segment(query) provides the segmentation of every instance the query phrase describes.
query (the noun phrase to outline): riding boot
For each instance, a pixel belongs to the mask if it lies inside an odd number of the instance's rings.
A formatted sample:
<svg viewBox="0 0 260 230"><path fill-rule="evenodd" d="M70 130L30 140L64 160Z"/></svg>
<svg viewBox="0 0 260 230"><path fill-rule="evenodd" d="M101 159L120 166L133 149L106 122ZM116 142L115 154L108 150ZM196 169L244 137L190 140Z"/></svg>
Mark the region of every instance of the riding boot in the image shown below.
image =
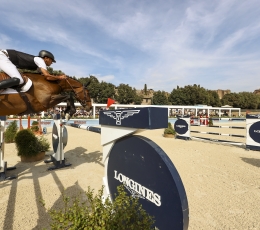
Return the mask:
<svg viewBox="0 0 260 230"><path fill-rule="evenodd" d="M4 89L19 85L20 81L20 79L18 78L8 78L10 79L6 79L0 82L0 89Z"/></svg>

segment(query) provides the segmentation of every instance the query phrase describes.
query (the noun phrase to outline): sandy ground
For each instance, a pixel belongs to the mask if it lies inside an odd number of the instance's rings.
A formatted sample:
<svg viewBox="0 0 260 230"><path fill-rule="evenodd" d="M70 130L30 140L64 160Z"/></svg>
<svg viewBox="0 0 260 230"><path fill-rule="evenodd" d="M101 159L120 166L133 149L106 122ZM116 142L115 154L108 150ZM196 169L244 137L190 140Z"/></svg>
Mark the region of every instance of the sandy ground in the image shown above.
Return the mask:
<svg viewBox="0 0 260 230"><path fill-rule="evenodd" d="M189 206L189 229L208 229L260 229L260 151L249 151L242 147L195 140L187 141L162 137L163 129L158 130L148 130L141 133L155 142L167 153L180 174L187 194ZM65 149L65 155L67 162L72 163L71 167L53 171L46 171L50 165L43 162L27 163L21 163L16 151L14 144L5 144L5 159L9 166L16 166L16 170L8 171L8 175L15 174L19 177L11 181L4 181L0 183L0 229L8 230L15 229L20 230L49 228L49 219L44 208L43 209L39 201L40 196L45 200L47 208L58 207L62 202L61 192L66 188L69 195L74 195L87 190L88 186L96 190L101 189L104 166L102 162L102 148L100 144L100 134L89 132L82 130L68 127L69 139L68 144ZM51 129L48 129L47 138L51 141ZM245 132L245 130L233 132L236 133ZM219 129L213 131L219 133ZM213 136L214 139L220 136ZM202 128L207 131L207 128Z"/></svg>

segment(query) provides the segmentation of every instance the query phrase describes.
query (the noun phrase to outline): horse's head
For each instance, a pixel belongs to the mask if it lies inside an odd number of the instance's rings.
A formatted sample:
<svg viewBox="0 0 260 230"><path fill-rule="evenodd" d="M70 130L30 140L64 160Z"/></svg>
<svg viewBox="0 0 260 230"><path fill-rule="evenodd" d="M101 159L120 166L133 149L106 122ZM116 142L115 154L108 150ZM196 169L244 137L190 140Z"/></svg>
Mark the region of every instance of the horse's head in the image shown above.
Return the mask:
<svg viewBox="0 0 260 230"><path fill-rule="evenodd" d="M71 88L74 93L76 98L84 108L86 111L90 111L92 108L92 102L90 96L89 91L88 91L86 86L81 84L80 82L71 78L66 79L66 80L68 84Z"/></svg>
<svg viewBox="0 0 260 230"><path fill-rule="evenodd" d="M85 86L83 85L80 90L75 90L75 96L76 98L84 108L86 111L90 111L92 108L92 103L89 92Z"/></svg>

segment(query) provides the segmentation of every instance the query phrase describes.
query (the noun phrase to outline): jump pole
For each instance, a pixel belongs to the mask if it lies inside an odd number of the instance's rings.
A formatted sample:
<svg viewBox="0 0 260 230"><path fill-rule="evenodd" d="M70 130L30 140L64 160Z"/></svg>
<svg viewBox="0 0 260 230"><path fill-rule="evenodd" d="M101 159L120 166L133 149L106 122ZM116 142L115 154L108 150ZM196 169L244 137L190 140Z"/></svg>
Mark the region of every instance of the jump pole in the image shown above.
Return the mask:
<svg viewBox="0 0 260 230"><path fill-rule="evenodd" d="M17 178L16 176L6 176L6 171L9 170L13 170L17 168L15 167L7 167L7 163L8 162L4 161L4 144L5 146L4 139L4 134L6 122L6 116L0 116L0 181L7 180L11 180Z"/></svg>
<svg viewBox="0 0 260 230"><path fill-rule="evenodd" d="M260 151L260 116L251 114L247 114L246 119L232 118L220 118L216 120L226 120L230 121L235 120L235 121L242 120L246 121L246 127L232 126L209 126L209 128L221 128L242 129L246 129L246 135L226 134L222 133L208 132L196 131L190 130L191 125L190 123L190 119L188 118L185 119L181 118L176 121L174 125L176 131L178 135L176 135L182 137L180 136L186 135L186 137L199 139L211 141L238 145L245 145L246 149L255 150L256 150ZM191 137L190 135L191 131L193 133L197 133L213 135L229 136L242 138L246 138L246 142L245 143L227 140L214 139L205 137Z"/></svg>

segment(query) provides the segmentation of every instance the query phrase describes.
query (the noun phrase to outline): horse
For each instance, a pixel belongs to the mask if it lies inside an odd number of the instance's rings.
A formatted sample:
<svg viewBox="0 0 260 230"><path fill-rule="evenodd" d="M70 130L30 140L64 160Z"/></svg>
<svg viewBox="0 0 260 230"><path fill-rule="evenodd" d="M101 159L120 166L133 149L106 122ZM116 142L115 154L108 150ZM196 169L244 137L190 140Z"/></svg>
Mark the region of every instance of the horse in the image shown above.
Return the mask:
<svg viewBox="0 0 260 230"><path fill-rule="evenodd" d="M70 94L72 93L86 111L90 111L92 107L91 99L88 91L86 85L82 85L79 81L69 77L66 79L52 81L46 80L44 76L40 74L31 73L27 73L22 75L27 77L32 81L32 85L28 91L24 92L5 94L3 91L0 95L0 116L11 115L23 115L35 113L39 113L53 107L62 102L67 102L67 107L64 113L68 113L71 117L76 111L76 110L72 96ZM0 73L1 75L5 75L4 78L8 76L4 73ZM66 92L69 94L61 94Z"/></svg>

